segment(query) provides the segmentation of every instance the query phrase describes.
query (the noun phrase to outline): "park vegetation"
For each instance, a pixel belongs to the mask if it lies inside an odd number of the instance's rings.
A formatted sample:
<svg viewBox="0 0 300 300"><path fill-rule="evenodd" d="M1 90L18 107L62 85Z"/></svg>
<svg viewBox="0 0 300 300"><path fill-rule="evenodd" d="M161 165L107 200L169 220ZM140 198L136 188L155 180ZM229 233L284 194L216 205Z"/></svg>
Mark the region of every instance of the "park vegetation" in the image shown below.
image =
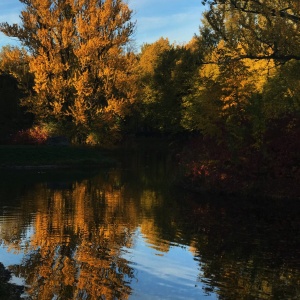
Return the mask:
<svg viewBox="0 0 300 300"><path fill-rule="evenodd" d="M300 181L300 4L298 0L202 0L205 10L199 31L186 45L173 44L163 37L151 44L144 44L139 52L131 46L135 27L129 5L120 0L81 0L77 1L19 0L24 4L20 25L4 23L0 24L0 31L9 36L18 38L24 47L3 46L0 56L0 138L2 143L44 144L50 136L64 136L73 144L110 147L134 136L161 136L180 143L181 147L177 157L182 167L182 174L186 185L196 188L203 185L232 190L236 187L246 190L258 187L257 183L266 185L270 178L275 184L268 187L271 191L278 181L287 183L282 193L295 191L295 182Z"/></svg>

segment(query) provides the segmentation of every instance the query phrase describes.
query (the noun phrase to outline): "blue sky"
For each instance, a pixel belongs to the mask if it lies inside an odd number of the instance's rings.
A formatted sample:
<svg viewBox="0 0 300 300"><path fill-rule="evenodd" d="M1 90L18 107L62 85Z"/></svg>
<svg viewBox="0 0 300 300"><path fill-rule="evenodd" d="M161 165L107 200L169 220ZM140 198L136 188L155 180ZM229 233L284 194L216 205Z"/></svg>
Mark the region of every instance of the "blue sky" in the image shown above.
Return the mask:
<svg viewBox="0 0 300 300"><path fill-rule="evenodd" d="M179 44L189 42L195 33L198 33L198 29L200 24L203 8L200 0L128 0L129 5L134 12L133 20L137 20L137 28L134 37L136 41L136 46L139 47L144 43L151 43L157 40L161 37L168 37L171 42L175 42ZM19 15L23 5L17 0L0 0L0 22L17 23L19 22ZM0 33L0 47L7 44L17 45L17 40L5 37L4 35Z"/></svg>

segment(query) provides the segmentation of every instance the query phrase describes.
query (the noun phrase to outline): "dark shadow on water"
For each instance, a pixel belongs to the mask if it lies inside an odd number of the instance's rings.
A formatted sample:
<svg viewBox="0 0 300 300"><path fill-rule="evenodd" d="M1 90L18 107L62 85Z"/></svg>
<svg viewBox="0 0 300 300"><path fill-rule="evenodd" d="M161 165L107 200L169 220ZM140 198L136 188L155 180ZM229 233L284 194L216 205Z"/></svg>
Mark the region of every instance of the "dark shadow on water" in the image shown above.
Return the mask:
<svg viewBox="0 0 300 300"><path fill-rule="evenodd" d="M300 206L298 201L289 199L283 200L250 198L244 199L237 197L222 197L200 196L196 194L184 194L180 206L181 216L178 220L178 225L183 232L189 232L189 238L185 243L192 243L195 249L203 271L203 277L201 281L205 283L208 290L217 292L221 299L297 299L300 295L300 285L299 281L300 271Z"/></svg>

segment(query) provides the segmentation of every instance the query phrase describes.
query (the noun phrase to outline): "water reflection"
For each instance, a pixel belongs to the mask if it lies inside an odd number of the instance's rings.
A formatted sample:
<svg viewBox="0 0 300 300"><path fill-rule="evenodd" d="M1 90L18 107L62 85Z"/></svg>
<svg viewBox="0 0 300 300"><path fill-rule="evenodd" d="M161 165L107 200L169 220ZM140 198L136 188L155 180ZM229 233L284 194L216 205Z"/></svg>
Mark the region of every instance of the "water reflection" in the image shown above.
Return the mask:
<svg viewBox="0 0 300 300"><path fill-rule="evenodd" d="M12 268L15 274L24 278L28 286L27 293L32 299L50 299L54 297L58 299L98 299L105 295L105 299L126 299L131 292L128 283L132 277L132 271L125 260L120 255L120 249L124 246L131 247L131 225L128 221L131 210L126 210L121 196L122 190L113 188L117 175L111 172L108 181L103 181L103 176L99 176L91 180L74 181L71 186L65 187L58 186L48 182L40 183L29 189L23 191L17 216L13 210L10 216L4 205L2 207L1 238L3 244L7 246L9 251L22 251L25 255L21 264ZM31 232L29 236L26 224L30 224Z"/></svg>
<svg viewBox="0 0 300 300"><path fill-rule="evenodd" d="M232 198L193 195L170 188L168 184L171 172L165 159L161 155L145 159L137 157L119 169L102 170L95 173L58 172L38 174L6 174L0 181L0 260L18 277L22 278L26 286L26 294L29 299L220 299L297 299L300 295L300 236L299 205L294 202L269 201L261 199L251 200Z"/></svg>
<svg viewBox="0 0 300 300"><path fill-rule="evenodd" d="M196 210L193 216L197 221L195 222L193 246L197 249L197 256L202 259L200 264L203 271L203 277L201 281L205 283L209 292L218 289L218 293L221 299L297 299L300 295L300 236L299 203L292 201L281 201L258 199L244 200L239 198L223 199L210 199L209 202L205 201Z"/></svg>

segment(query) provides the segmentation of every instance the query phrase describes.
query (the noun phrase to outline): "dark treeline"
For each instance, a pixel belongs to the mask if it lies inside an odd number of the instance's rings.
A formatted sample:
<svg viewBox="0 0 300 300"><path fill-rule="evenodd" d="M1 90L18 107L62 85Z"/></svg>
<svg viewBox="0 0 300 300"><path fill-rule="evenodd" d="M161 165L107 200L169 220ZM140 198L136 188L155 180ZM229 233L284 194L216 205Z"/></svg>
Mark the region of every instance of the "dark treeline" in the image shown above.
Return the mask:
<svg viewBox="0 0 300 300"><path fill-rule="evenodd" d="M0 24L0 30L5 34L19 38L25 48L3 47L0 56L0 138L2 143L43 143L51 136L65 136L74 144L109 146L119 143L133 136L164 136L185 143L178 156L183 169L183 176L187 184L196 188L205 185L233 190L238 187L244 190L259 188L259 184L268 185L273 180L268 189L276 191L277 181L283 182L285 187L280 193L298 194L295 183L300 181L299 161L300 145L300 6L298 0L272 1L229 1L207 0L202 2L207 6L199 31L190 42L184 45L171 44L168 39L162 38L151 44L144 44L139 52L131 50L130 44L135 25L131 22L132 12L123 1L95 1L81 4L49 1L44 5L36 5L37 1L27 1L21 16L22 25Z"/></svg>

